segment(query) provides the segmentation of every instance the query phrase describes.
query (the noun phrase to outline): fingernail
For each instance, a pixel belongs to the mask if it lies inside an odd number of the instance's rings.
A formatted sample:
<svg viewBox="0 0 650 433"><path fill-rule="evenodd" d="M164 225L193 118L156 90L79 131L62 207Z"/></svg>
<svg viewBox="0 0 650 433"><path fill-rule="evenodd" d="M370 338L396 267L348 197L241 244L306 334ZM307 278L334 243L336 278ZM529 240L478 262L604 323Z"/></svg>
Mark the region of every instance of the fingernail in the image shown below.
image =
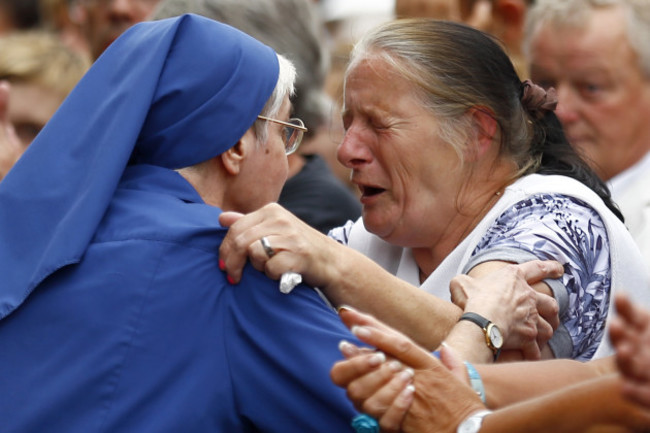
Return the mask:
<svg viewBox="0 0 650 433"><path fill-rule="evenodd" d="M235 285L236 284L234 278L229 275L226 276L227 280L231 285Z"/></svg>
<svg viewBox="0 0 650 433"><path fill-rule="evenodd" d="M393 360L388 363L389 368L393 371L396 372L401 371L403 367L402 363L396 360Z"/></svg>
<svg viewBox="0 0 650 433"><path fill-rule="evenodd" d="M337 313L339 314L343 311L353 311L355 310L351 307L347 305L339 305L341 306L337 307Z"/></svg>
<svg viewBox="0 0 650 433"><path fill-rule="evenodd" d="M354 348L355 350L355 346L345 340L341 340L339 343L338 347L341 353L342 353L347 356L352 355L355 353Z"/></svg>
<svg viewBox="0 0 650 433"><path fill-rule="evenodd" d="M411 404L415 390L415 386L412 384L408 384L400 393L395 401L397 404L406 408Z"/></svg>
<svg viewBox="0 0 650 433"><path fill-rule="evenodd" d="M220 270L223 271L226 269L225 263L223 259L219 259L218 264Z"/></svg>
<svg viewBox="0 0 650 433"><path fill-rule="evenodd" d="M386 361L386 357L384 353L382 352L376 352L376 353L372 355L369 359L369 364L372 366L376 366L381 364Z"/></svg>
<svg viewBox="0 0 650 433"><path fill-rule="evenodd" d="M351 332L355 335L360 338L366 338L370 336L371 334L370 330L367 327L354 325L351 329Z"/></svg>
<svg viewBox="0 0 650 433"><path fill-rule="evenodd" d="M413 377L414 373L413 369L409 368L405 369L399 373L399 377L402 381L406 382L410 381Z"/></svg>

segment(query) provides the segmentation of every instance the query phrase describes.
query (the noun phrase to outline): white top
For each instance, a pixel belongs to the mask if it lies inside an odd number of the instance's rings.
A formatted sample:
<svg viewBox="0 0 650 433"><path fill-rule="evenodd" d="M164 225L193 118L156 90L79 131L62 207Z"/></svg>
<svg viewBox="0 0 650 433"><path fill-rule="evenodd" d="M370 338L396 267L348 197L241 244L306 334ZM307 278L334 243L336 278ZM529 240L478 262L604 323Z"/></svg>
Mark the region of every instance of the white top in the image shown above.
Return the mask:
<svg viewBox="0 0 650 433"><path fill-rule="evenodd" d="M625 218L626 225L629 229L643 256L647 269L650 269L650 151L636 164L610 180L609 184L614 200L618 205Z"/></svg>
<svg viewBox="0 0 650 433"><path fill-rule="evenodd" d="M357 221L350 229L347 239L347 244L371 258L384 268L398 277L443 299L450 300L449 283L454 276L468 271L467 264L474 266L479 263L471 263L472 253L485 234L499 216L513 205L529 197L543 193L560 194L576 198L588 204L599 214L606 228L609 241L611 265L611 294L623 289L638 303L650 308L650 278L637 247L626 228L611 212L594 192L579 182L563 176L549 176L534 174L520 179L508 187L501 198L476 227L450 254L422 284L419 283L419 272L410 248L403 248L389 244L372 234L366 231L361 220ZM606 336L600 343L593 357L597 358L609 355L614 352ZM557 297L561 298L568 295L558 292L557 284L553 289ZM608 308L611 316L613 307L611 301ZM517 261L510 257L505 257L501 260ZM494 256L488 260L498 260ZM564 300L558 299L561 305Z"/></svg>

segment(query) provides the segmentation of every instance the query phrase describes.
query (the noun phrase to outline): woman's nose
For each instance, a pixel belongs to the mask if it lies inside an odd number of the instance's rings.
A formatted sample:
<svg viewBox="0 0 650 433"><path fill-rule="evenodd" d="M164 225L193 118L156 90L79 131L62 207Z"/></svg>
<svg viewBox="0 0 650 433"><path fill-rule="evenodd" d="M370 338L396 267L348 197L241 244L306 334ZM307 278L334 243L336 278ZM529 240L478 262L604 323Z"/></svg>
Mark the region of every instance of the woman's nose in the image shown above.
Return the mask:
<svg viewBox="0 0 650 433"><path fill-rule="evenodd" d="M356 126L348 128L341 142L337 148L337 160L346 167L353 169L371 161L372 157L372 153L370 149L370 138L367 130Z"/></svg>

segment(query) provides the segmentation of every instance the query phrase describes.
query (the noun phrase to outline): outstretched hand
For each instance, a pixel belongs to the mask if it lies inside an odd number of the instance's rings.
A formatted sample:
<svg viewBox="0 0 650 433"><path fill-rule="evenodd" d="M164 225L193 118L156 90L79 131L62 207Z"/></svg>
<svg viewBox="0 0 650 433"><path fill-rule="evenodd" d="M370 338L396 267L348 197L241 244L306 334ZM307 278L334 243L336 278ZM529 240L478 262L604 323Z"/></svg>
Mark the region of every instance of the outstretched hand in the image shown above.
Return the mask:
<svg viewBox="0 0 650 433"><path fill-rule="evenodd" d="M610 337L616 350L616 359L617 365L624 378L623 392L625 396L638 403L650 408L650 312L636 306L624 295L618 294L614 299L618 316L612 319L610 326Z"/></svg>
<svg viewBox="0 0 650 433"><path fill-rule="evenodd" d="M348 308L342 308L339 313L342 320L360 340L376 348L379 352L360 348L343 341L340 347L346 359L335 364L331 371L332 380L339 386L346 388L348 396L357 409L376 418L384 432L415 432L430 431L453 432L460 421L472 412L484 408L477 395L467 384L467 375L465 367L447 347L442 348L440 361L407 337L372 317Z"/></svg>

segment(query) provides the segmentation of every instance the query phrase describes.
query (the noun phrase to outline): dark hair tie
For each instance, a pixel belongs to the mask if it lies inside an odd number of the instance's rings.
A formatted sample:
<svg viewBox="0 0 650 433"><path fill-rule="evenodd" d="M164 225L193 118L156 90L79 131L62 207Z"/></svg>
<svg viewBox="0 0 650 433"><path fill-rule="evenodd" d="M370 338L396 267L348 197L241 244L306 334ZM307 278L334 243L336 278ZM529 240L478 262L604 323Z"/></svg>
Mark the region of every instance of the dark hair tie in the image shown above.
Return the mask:
<svg viewBox="0 0 650 433"><path fill-rule="evenodd" d="M529 114L537 119L541 119L548 111L555 111L558 102L557 94L554 88L549 88L548 92L528 79L522 82L521 95L521 102L523 107Z"/></svg>

